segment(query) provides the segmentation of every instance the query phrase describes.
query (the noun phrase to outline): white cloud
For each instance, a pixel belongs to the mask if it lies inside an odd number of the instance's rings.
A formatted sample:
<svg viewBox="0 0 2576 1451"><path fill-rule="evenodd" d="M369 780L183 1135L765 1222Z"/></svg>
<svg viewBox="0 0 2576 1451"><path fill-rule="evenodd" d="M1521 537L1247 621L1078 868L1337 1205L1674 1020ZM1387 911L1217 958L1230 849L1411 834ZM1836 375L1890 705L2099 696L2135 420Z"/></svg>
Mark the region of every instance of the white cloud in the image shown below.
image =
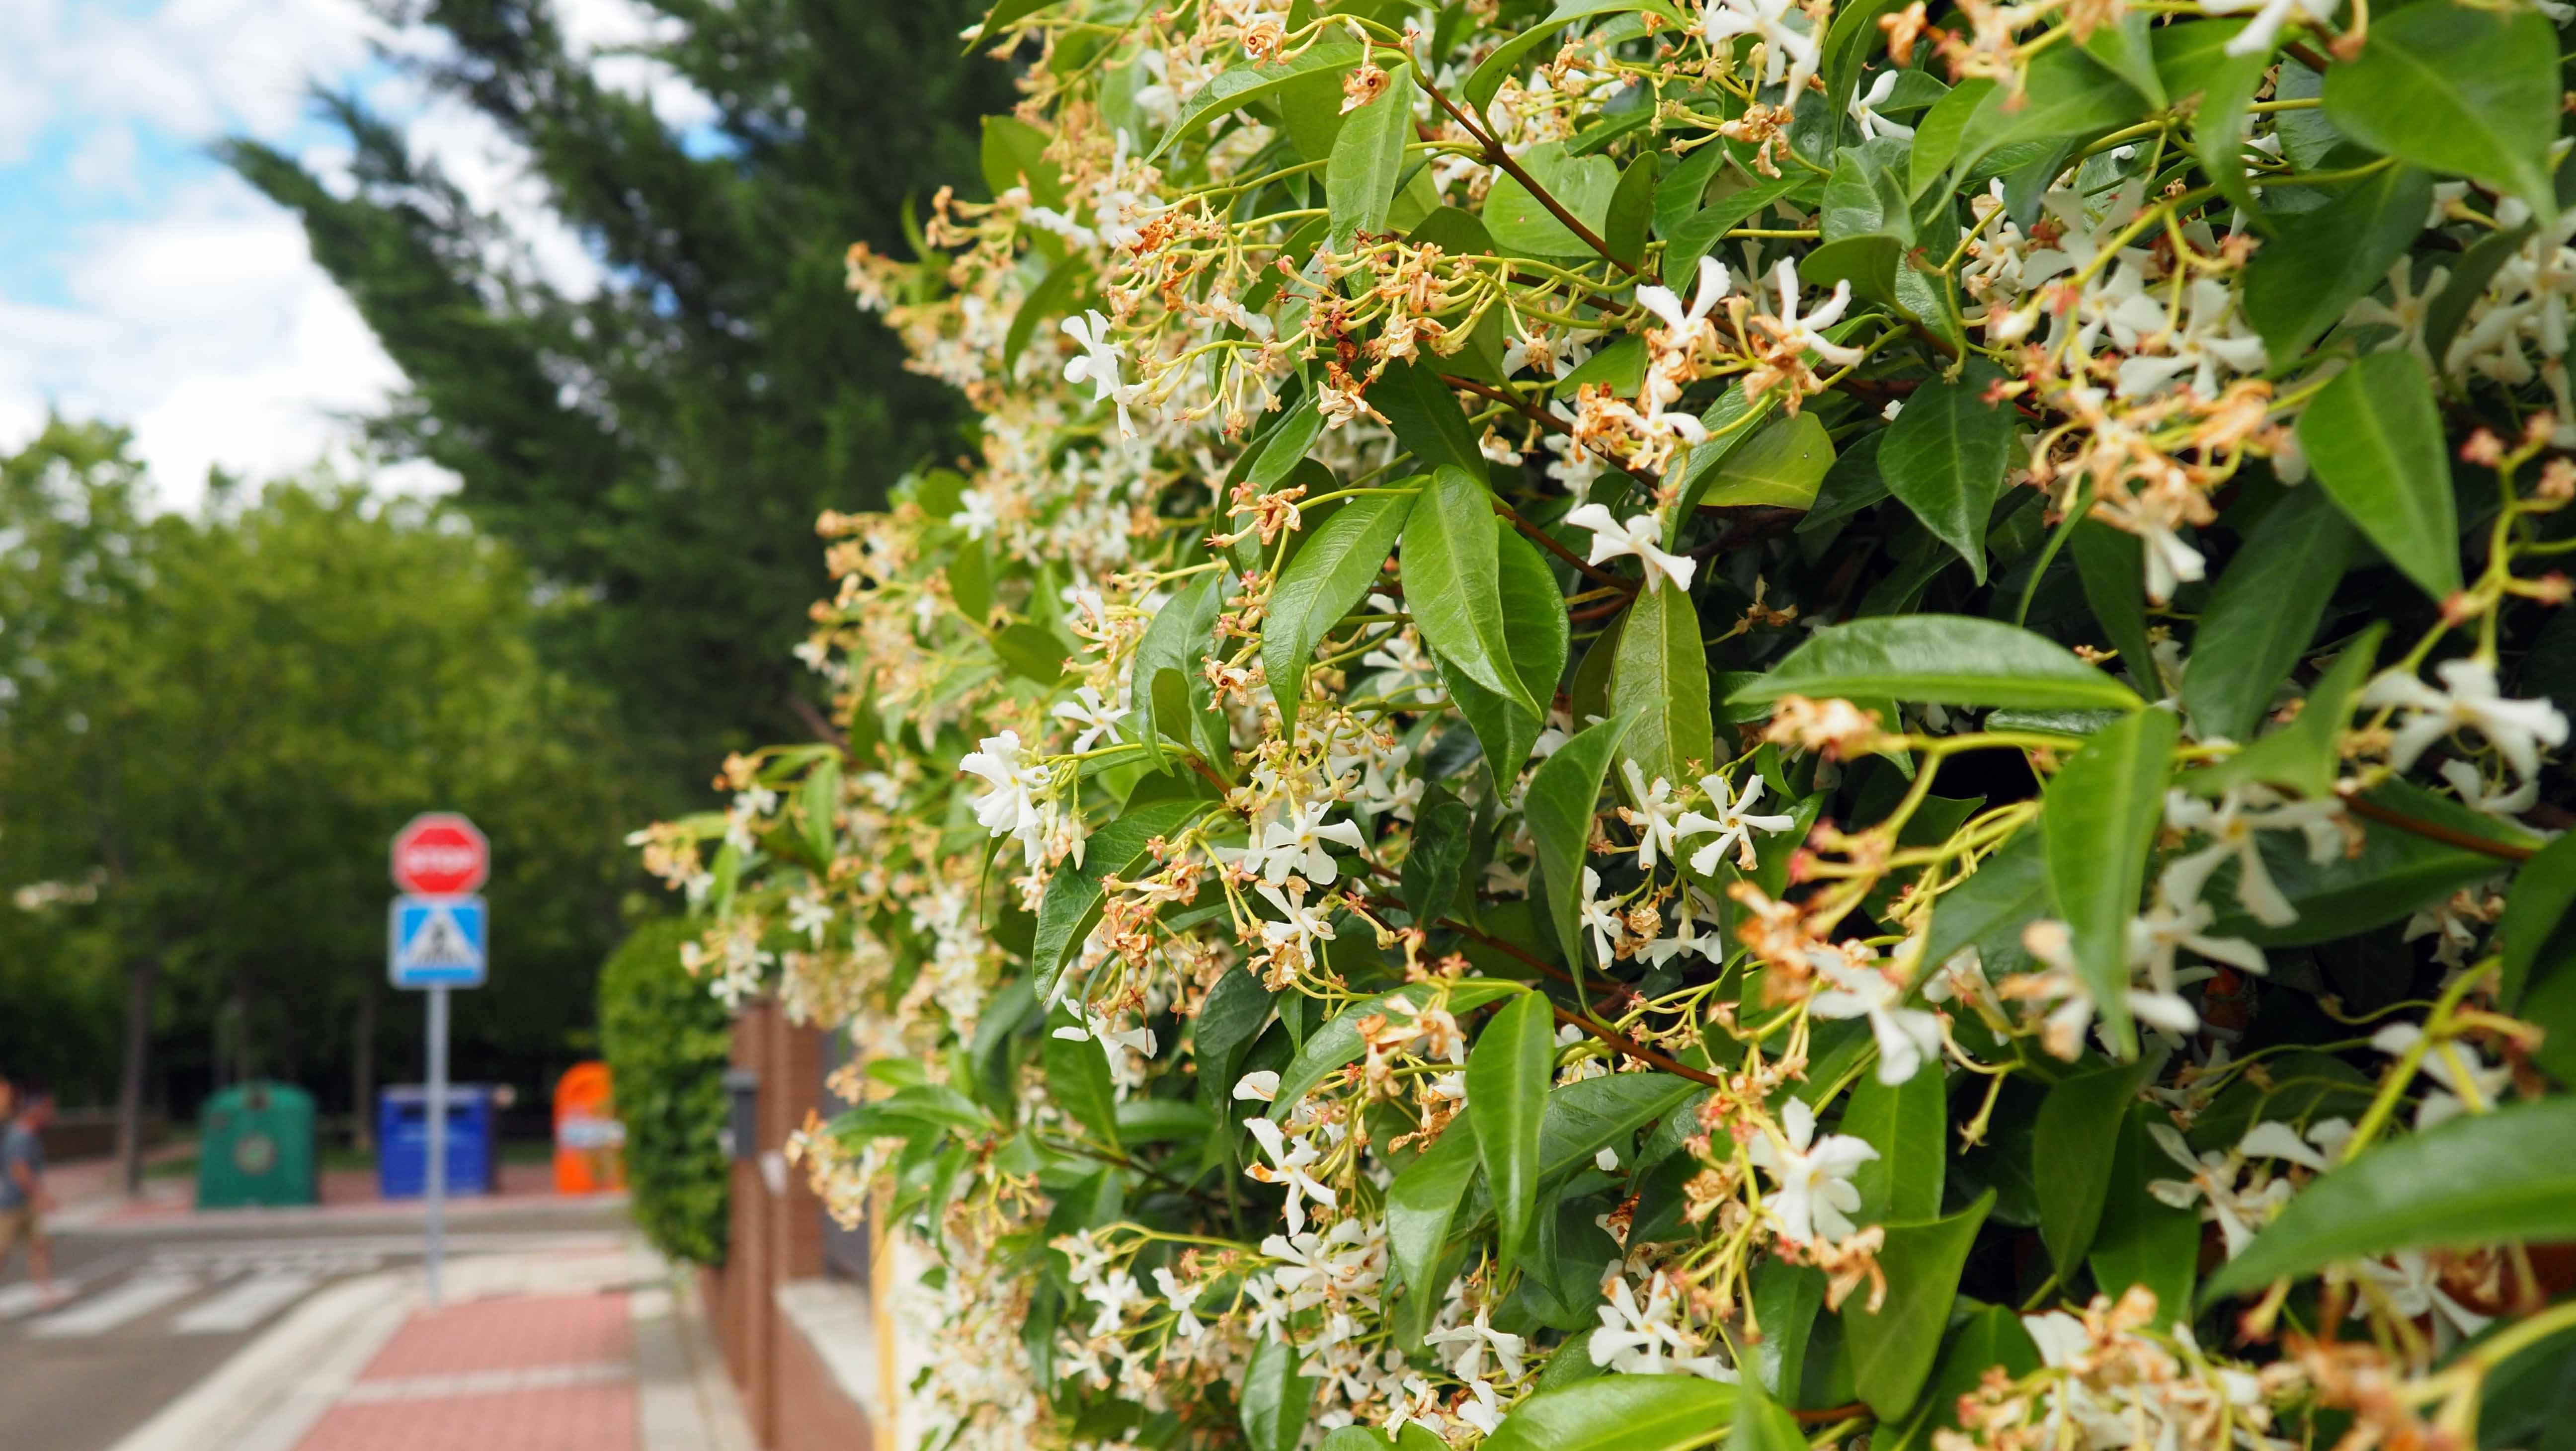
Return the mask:
<svg viewBox="0 0 2576 1451"><path fill-rule="evenodd" d="M476 206L506 218L529 246L523 265L575 296L597 287L602 269L575 233L550 212L521 150L483 116L370 66L371 44L418 57L442 45L434 34L389 31L359 0L167 0L143 10L114 9L91 0L5 0L12 35L0 52L0 167L25 162L50 132L76 141L60 164L62 178L91 193L147 196L148 216L80 224L46 216L41 203L0 201L5 224L63 238L52 277L0 277L0 449L15 447L39 427L48 408L130 424L171 506L193 507L210 464L257 476L298 470L349 448L348 417L377 408L403 381L353 308L312 260L299 223L208 159L175 178L147 159L241 132L287 146L345 196L347 149L310 134L309 87L365 84L371 104L402 121L415 155L434 160ZM667 22L628 0L557 0L565 35L608 87L648 99L666 125L684 129L713 119L711 103L658 61L624 52L668 38ZM440 471L414 464L375 473L379 486L409 491L451 486Z"/></svg>
<svg viewBox="0 0 2576 1451"><path fill-rule="evenodd" d="M138 146L133 129L123 124L108 124L95 129L70 156L64 166L66 176L77 185L89 190L131 195L140 188L137 174Z"/></svg>
<svg viewBox="0 0 2576 1451"><path fill-rule="evenodd" d="M48 125L79 119L117 119L145 124L189 140L208 139L234 127L263 135L282 134L303 120L309 79L347 75L366 63L368 39L384 31L364 8L347 0L167 0L149 14L123 11L87 0L10 0L11 43L0 51L0 95L17 94L28 103L0 109L0 160L19 158Z"/></svg>
<svg viewBox="0 0 2576 1451"><path fill-rule="evenodd" d="M69 241L64 277L68 303L55 307L0 303L0 330L14 341L0 356L0 427L23 439L47 409L128 423L168 505L191 509L202 496L207 468L217 465L256 477L293 472L346 449L345 416L380 405L402 380L352 307L312 262L299 224L227 175L187 187L150 221L100 225ZM412 488L433 482L412 470L405 478Z"/></svg>

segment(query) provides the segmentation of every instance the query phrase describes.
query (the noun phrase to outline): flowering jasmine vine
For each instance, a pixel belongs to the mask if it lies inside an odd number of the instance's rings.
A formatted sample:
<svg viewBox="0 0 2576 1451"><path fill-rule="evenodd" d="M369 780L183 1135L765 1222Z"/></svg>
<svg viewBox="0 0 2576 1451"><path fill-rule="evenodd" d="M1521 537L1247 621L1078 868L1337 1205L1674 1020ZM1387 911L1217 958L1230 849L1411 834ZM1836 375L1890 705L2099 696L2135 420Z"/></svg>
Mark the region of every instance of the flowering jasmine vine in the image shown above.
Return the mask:
<svg viewBox="0 0 2576 1451"><path fill-rule="evenodd" d="M849 286L972 420L961 447L890 461L883 505L818 521L830 585L795 656L819 720L810 737L725 759L709 807L635 839L700 934L672 970L848 1038L856 1054L792 1149L824 1203L890 1237L906 1436L945 1451L1156 1447L1625 1444L1647 1425L1756 1440L1749 1386L1797 1346L1841 1345L1853 1389L1762 1383L1819 1451L1915 1440L1931 1451L2371 1451L2513 1439L2545 1421L2511 1356L2576 1329L2546 1256L2576 1038L2566 966L2567 522L2576 500L2576 214L2555 198L2571 15L2522 5L1810 3L1448 8L1059 2L1002 8L976 41L1018 92L975 178L928 198L907 256L852 249Z"/></svg>

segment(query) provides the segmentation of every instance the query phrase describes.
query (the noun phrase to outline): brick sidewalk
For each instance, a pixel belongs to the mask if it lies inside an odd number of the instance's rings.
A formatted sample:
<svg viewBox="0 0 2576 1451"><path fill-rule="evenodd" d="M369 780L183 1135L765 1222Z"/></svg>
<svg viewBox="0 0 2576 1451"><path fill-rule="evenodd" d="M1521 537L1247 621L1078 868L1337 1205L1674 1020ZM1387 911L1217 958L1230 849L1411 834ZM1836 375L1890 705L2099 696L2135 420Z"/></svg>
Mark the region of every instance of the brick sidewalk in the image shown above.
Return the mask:
<svg viewBox="0 0 2576 1451"><path fill-rule="evenodd" d="M414 1314L302 1441L297 1451L640 1451L634 1335L628 1294L617 1292L478 1301Z"/></svg>

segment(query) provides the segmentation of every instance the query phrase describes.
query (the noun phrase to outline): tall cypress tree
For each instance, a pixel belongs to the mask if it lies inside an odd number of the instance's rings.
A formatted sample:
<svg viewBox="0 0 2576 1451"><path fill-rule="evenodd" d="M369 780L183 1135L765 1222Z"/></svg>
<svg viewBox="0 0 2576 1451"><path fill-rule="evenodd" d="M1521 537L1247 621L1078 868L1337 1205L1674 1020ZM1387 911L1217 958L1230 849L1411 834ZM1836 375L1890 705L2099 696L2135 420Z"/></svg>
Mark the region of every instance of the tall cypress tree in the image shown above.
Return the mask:
<svg viewBox="0 0 2576 1451"><path fill-rule="evenodd" d="M899 344L844 294L842 255L852 240L900 250L906 201L976 169L976 117L1011 103L1004 68L959 50L981 0L649 0L677 26L653 52L715 102L711 128L675 135L643 102L604 88L565 40L548 0L409 0L397 17L437 28L453 42L437 60L407 62L430 87L474 107L525 148L555 212L585 239L605 267L595 295L570 297L525 267L526 241L407 149L402 131L347 94L321 98L353 147L355 190L344 196L286 154L248 139L228 143L227 159L246 179L302 216L313 248L411 381L371 430L394 455L432 460L462 478L462 506L557 584L595 602L571 617L564 657L614 688L636 744L673 785L703 780L716 752L822 725L787 651L826 584L812 522L824 507L869 507L907 466L958 449L957 414L947 389L902 370Z"/></svg>

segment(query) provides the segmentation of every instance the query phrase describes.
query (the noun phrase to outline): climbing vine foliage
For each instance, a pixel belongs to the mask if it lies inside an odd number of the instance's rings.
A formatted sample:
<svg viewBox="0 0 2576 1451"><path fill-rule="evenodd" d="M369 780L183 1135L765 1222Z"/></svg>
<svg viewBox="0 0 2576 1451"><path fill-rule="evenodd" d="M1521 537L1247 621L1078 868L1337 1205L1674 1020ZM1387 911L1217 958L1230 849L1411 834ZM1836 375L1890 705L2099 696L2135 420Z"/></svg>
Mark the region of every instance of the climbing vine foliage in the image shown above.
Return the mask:
<svg viewBox="0 0 2576 1451"><path fill-rule="evenodd" d="M1025 99L984 125L982 167L921 211L910 261L853 250L850 287L979 412L969 455L910 476L887 511L821 521L839 587L801 652L835 699L836 738L727 761L730 809L645 832L649 861L703 913L693 964L725 996L767 992L862 1050L797 1153L833 1205L902 1225L922 1256L905 1435L945 1446L2044 1451L2563 1447L2576 1346L2576 847L2568 839L2576 418L2566 359L2576 263L2561 6L2542 0L1708 0L1004 1L968 41L1016 69Z"/></svg>

